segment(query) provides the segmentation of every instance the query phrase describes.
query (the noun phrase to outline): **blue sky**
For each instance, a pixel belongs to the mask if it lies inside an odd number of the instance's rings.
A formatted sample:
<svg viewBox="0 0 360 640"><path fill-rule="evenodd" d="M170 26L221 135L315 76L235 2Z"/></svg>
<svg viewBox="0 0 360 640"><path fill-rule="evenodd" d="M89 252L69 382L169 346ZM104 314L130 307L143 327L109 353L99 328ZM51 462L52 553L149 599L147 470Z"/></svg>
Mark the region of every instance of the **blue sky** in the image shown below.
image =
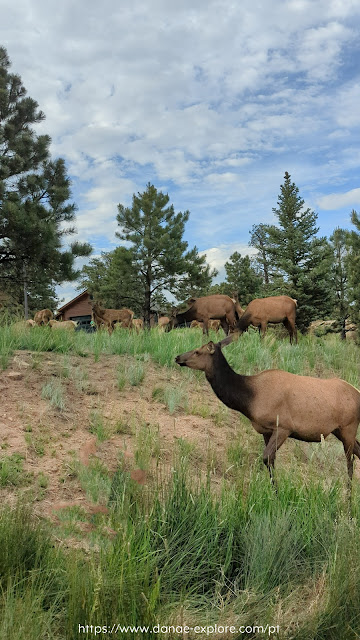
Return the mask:
<svg viewBox="0 0 360 640"><path fill-rule="evenodd" d="M176 211L191 210L185 236L191 248L194 244L223 275L222 267L232 252L248 253L249 231L253 224L274 222L273 213L285 171L290 173L307 205L317 212L321 235L330 235L336 226L350 227L350 210L360 210L360 60L359 49L360 3L352 0L280 0L229 2L206 0L176 3L154 0L145 2L80 0L73 2L2 0L0 39L12 61L12 71L20 74L30 96L37 100L47 119L37 129L52 136L52 157L64 157L73 183L73 199L78 204L77 225L79 239L92 242L95 255L115 247L117 204L131 205L132 193L144 190L148 181L169 194ZM64 283L58 294L67 301L74 295L74 284Z"/></svg>

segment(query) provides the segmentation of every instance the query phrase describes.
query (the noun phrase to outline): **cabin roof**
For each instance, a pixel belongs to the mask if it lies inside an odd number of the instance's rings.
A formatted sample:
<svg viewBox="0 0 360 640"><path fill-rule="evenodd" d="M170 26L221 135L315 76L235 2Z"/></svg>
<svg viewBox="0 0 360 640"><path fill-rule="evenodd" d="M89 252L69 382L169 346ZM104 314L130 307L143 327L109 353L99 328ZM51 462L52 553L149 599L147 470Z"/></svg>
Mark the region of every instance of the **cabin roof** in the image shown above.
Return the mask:
<svg viewBox="0 0 360 640"><path fill-rule="evenodd" d="M88 289L86 289L77 296L68 302L57 310L57 315L61 313L76 302L86 294L90 296Z"/></svg>

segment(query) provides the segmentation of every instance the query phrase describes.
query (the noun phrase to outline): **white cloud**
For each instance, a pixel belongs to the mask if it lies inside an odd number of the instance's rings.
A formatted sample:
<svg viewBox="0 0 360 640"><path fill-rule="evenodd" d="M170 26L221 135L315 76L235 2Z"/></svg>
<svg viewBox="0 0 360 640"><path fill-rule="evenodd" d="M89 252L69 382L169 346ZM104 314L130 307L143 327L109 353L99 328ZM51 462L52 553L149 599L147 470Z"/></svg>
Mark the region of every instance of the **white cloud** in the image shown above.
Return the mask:
<svg viewBox="0 0 360 640"><path fill-rule="evenodd" d="M207 263L218 271L218 275L215 281L217 282L221 282L225 280L226 276L224 265L229 259L232 254L237 251L239 253L244 257L246 255L253 256L257 254L257 250L244 244L232 243L227 245L223 244L216 247L212 247L200 252L200 255L206 255Z"/></svg>
<svg viewBox="0 0 360 640"><path fill-rule="evenodd" d="M176 209L192 211L187 231L188 244L203 247L228 246L235 237L245 247L252 224L273 221L273 212L285 170L289 170L305 201L317 202L321 210L359 204L356 200L347 201L347 193L357 197L360 154L359 126L360 122L359 43L360 4L349 0L271 0L265 3L244 0L240 3L225 3L215 0L175 3L153 0L149 3L79 0L78 4L65 0L59 5L43 0L35 2L3 0L0 35L13 63L13 71L20 74L30 95L36 99L47 118L37 129L52 136L52 154L64 157L73 182L74 195L79 207L77 225L81 239L89 239L98 248L106 239L111 248L115 240L117 203L130 204L133 192L143 191L148 181L167 190Z"/></svg>
<svg viewBox="0 0 360 640"><path fill-rule="evenodd" d="M318 199L317 203L320 208L324 210L333 210L340 209L344 207L355 207L360 204L360 188L356 188L344 193L333 193L322 197Z"/></svg>

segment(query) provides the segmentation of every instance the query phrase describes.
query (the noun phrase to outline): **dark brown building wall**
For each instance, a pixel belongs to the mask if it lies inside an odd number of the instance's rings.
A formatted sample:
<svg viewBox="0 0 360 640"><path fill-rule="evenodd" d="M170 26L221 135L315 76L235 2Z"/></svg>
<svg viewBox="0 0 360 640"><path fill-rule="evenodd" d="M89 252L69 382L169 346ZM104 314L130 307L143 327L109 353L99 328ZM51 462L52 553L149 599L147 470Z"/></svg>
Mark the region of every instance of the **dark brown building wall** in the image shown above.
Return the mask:
<svg viewBox="0 0 360 640"><path fill-rule="evenodd" d="M92 311L90 300L90 296L87 292L84 296L76 300L65 309L61 314L61 319L66 320L70 319L73 317L91 315Z"/></svg>

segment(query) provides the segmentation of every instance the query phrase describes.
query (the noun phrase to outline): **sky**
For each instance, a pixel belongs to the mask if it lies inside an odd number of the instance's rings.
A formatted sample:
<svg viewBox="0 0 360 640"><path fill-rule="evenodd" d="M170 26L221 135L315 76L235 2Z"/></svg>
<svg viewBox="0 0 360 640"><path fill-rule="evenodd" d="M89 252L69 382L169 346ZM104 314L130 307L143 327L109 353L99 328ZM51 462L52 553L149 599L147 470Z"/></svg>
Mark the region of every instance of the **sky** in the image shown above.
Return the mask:
<svg viewBox="0 0 360 640"><path fill-rule="evenodd" d="M190 249L195 245L219 271L218 281L224 279L224 263L234 251L251 254L249 231L253 224L276 222L273 212L287 170L306 204L318 214L319 234L329 236L337 226L350 228L350 210L360 210L360 3L356 0L252 0L230 1L206 0L171 2L160 0L134 1L46 0L1 0L0 44L5 46L12 63L11 71L20 75L29 95L36 100L47 118L35 131L51 135L51 156L64 158L72 184L73 201L77 203L77 239L92 243L95 256L118 246L116 216L118 203L130 207L133 193L143 192L148 182L167 194L176 211L191 211L185 234ZM74 283L65 283L57 291L64 302L77 294Z"/></svg>

